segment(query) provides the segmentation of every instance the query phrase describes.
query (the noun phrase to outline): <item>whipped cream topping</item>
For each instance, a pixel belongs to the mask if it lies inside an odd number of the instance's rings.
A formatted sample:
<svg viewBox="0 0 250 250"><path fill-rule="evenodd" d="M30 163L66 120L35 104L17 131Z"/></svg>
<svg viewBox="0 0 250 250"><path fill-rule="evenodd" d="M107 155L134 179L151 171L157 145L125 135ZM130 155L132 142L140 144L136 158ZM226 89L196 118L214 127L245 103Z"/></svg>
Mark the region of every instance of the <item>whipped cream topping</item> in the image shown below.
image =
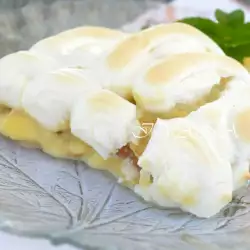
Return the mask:
<svg viewBox="0 0 250 250"><path fill-rule="evenodd" d="M73 104L82 93L100 88L98 82L88 80L84 74L84 70L80 70L71 68L66 68L51 72L45 74L26 85L22 97L22 105L23 109L45 127L50 130L55 131L67 129L69 125L67 122L69 121L71 111Z"/></svg>
<svg viewBox="0 0 250 250"><path fill-rule="evenodd" d="M4 57L0 61L0 103L15 108L20 108L20 103L23 90L28 82L32 81L41 75L45 72L61 67L60 63L52 58L46 56L38 55L32 52L26 51L21 51L8 55Z"/></svg>
<svg viewBox="0 0 250 250"><path fill-rule="evenodd" d="M199 109L186 117L167 120L158 119L153 130L152 136L146 149L140 158L138 164L144 170L149 172L153 178L153 186L157 187L162 196L176 204L183 209L201 217L209 217L214 215L224 207L232 198L233 191L247 184L247 176L249 171L250 149L250 138L249 127L245 124L250 124L250 88L243 86L227 92L217 101L203 106ZM146 197L161 205L163 201L151 195L151 197ZM136 188L142 193L139 187Z"/></svg>
<svg viewBox="0 0 250 250"><path fill-rule="evenodd" d="M72 134L81 139L92 147L105 159L114 154L121 148L134 139L132 132L137 124L136 115L136 106L112 92L104 89L83 94L76 102L72 109L70 124Z"/></svg>

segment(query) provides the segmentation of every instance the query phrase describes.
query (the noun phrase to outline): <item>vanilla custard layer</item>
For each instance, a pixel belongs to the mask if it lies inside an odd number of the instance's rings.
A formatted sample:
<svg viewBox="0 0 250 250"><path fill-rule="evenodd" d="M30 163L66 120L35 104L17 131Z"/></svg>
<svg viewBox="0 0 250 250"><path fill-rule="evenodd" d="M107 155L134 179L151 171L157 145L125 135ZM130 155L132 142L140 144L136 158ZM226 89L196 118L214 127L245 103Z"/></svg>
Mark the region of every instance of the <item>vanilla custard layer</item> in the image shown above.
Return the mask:
<svg viewBox="0 0 250 250"><path fill-rule="evenodd" d="M36 121L23 111L14 109L12 110L6 107L2 106L0 108L0 133L14 140L19 141L26 146L39 148L46 153L56 158L63 158L81 160L85 162L93 168L103 170L107 170L117 177L120 178L125 179L122 169L124 162L124 160L118 157L111 157L105 160L89 146L71 134L70 131L65 131L57 133L49 131L41 126ZM135 184L133 180L130 183L125 181L125 184L129 186Z"/></svg>

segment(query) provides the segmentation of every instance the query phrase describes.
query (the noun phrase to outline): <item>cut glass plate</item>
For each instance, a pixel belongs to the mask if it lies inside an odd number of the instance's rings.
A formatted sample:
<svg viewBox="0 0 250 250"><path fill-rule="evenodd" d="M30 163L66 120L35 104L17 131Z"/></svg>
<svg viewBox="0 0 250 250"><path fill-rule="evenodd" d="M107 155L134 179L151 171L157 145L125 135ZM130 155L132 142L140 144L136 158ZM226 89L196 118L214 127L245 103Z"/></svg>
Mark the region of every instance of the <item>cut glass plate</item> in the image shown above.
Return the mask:
<svg viewBox="0 0 250 250"><path fill-rule="evenodd" d="M248 250L250 243L250 197L247 187L239 192L231 203L217 215L209 219L199 219L192 215L176 209L161 209L144 202L131 191L119 185L114 178L104 172L91 169L82 163L64 160L58 160L48 156L38 150L23 148L18 144L0 136L0 228L11 233L31 237L45 237L56 243L70 243L86 250L117 250L164 250L168 249L183 250L212 250L227 249ZM1 56L16 50L28 48L34 42L48 35L82 24L81 14L86 13L80 1L60 1L51 5L39 4L29 5L21 9L0 12L0 52ZM98 24L93 18L90 24Z"/></svg>

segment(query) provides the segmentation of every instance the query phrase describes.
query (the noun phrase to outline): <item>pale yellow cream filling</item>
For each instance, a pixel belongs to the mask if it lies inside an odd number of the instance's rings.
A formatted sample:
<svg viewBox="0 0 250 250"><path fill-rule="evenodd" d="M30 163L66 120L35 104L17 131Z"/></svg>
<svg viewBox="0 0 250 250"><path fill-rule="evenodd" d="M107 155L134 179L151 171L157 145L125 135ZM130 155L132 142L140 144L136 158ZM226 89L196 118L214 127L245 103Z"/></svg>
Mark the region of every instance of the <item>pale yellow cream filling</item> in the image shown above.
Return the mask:
<svg viewBox="0 0 250 250"><path fill-rule="evenodd" d="M3 135L19 142L25 146L39 148L46 153L57 158L63 158L81 160L85 162L93 168L103 170L107 170L117 177L123 179L125 179L122 169L124 162L124 160L118 157L111 157L105 160L93 149L88 145L71 134L70 131L64 131L56 133L49 131L41 126L35 120L22 110L12 110L4 106L0 106L0 131ZM129 186L134 185L140 180L131 180L130 182L125 180L123 184Z"/></svg>

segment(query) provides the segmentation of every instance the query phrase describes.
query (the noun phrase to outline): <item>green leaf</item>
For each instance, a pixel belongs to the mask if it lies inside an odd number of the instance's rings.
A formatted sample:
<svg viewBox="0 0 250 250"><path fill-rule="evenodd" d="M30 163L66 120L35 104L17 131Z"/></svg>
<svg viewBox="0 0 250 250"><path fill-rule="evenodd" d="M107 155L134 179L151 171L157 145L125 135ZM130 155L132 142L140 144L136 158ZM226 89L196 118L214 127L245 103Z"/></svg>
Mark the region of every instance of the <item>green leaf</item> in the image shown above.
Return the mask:
<svg viewBox="0 0 250 250"><path fill-rule="evenodd" d="M215 16L217 21L221 24L227 25L228 23L228 14L223 11L219 9L218 8L215 12Z"/></svg>
<svg viewBox="0 0 250 250"><path fill-rule="evenodd" d="M224 51L228 56L232 57L241 62L242 62L245 57L250 57L250 39L249 42L247 44L236 46L238 47L232 48L228 48L224 47Z"/></svg>
<svg viewBox="0 0 250 250"><path fill-rule="evenodd" d="M231 27L231 28L240 26L244 24L245 20L244 12L241 10L236 10L230 13L227 13L219 9L218 8L215 12L215 17L219 24L226 26Z"/></svg>
<svg viewBox="0 0 250 250"><path fill-rule="evenodd" d="M179 21L190 25L198 29L204 33L217 43L227 55L232 57L240 61L245 57L250 56L250 22L245 23L245 18L243 10L237 10L227 13L217 8L215 15L217 22L215 22L207 18L195 17L186 18Z"/></svg>
<svg viewBox="0 0 250 250"><path fill-rule="evenodd" d="M240 27L234 30L229 30L228 32L228 36L226 37L222 37L222 40L225 46L230 47L235 47L240 46L246 44L248 44L250 40L250 32L249 28L247 31L244 27Z"/></svg>
<svg viewBox="0 0 250 250"><path fill-rule="evenodd" d="M211 37L211 38L216 40L216 39L219 35L219 28L218 24L211 20L206 18L202 18L190 17L191 18L186 18L178 21L180 22L188 24L200 30L206 34Z"/></svg>
<svg viewBox="0 0 250 250"><path fill-rule="evenodd" d="M199 27L201 29L208 30L212 32L215 30L213 29L218 27L217 23L207 18L195 17L188 17L190 18L185 18L178 21L179 22L180 22L192 25L192 26Z"/></svg>
<svg viewBox="0 0 250 250"><path fill-rule="evenodd" d="M232 27L237 27L243 25L244 25L245 19L244 12L241 10L236 10L232 12L229 15L229 21L228 25L230 25Z"/></svg>

